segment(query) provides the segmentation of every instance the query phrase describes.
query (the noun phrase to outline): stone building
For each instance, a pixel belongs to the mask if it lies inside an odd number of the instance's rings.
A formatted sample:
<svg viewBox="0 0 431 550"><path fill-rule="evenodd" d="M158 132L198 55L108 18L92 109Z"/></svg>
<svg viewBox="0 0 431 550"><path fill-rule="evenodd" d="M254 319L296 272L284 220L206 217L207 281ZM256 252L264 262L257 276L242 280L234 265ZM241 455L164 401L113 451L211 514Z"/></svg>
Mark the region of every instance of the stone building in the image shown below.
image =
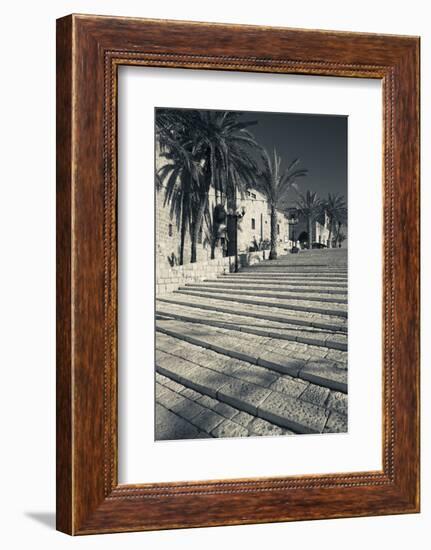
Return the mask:
<svg viewBox="0 0 431 550"><path fill-rule="evenodd" d="M178 265L180 253L180 231L175 218L170 217L170 206L164 204L164 191L162 188L156 195L156 217L155 230L156 236L155 243L157 264L169 266ZM205 238L203 227L199 234L197 246L197 261L202 262L210 259L211 254L211 250ZM191 254L191 241L189 232L187 230L185 238L183 263L189 263ZM218 246L215 251L216 257L222 257L222 249Z"/></svg>
<svg viewBox="0 0 431 550"><path fill-rule="evenodd" d="M244 208L245 213L239 224L238 239L238 247L240 251L247 251L255 245L266 242L269 246L271 226L270 209L264 195L251 188L242 199L238 199L239 209ZM278 251L280 254L287 250L289 237L289 226L286 217L283 212L277 211L277 233Z"/></svg>
<svg viewBox="0 0 431 550"><path fill-rule="evenodd" d="M254 189L250 188L243 197L237 196L237 209L244 212L244 216L239 219L237 236L238 252L248 252L265 242L269 248L270 232L270 213L267 201L263 195ZM163 186L156 192L155 205L155 234L156 262L157 268L172 267L178 265L180 252L180 230L176 219L170 215L170 205L164 203L165 190ZM285 253L289 246L289 228L287 220L283 212L278 212L277 216L278 250L279 254ZM199 233L197 248L197 263L205 262L211 258L211 249L208 238L205 219ZM191 247L191 241L189 232L187 230L184 247L184 264L190 263ZM215 258L222 258L226 253L226 245L224 237L218 240L215 250ZM156 158L155 165L156 171L168 161L161 154L156 142ZM211 213L216 205L214 189L211 189L209 195L209 204Z"/></svg>
<svg viewBox="0 0 431 550"><path fill-rule="evenodd" d="M180 229L176 219L170 215L170 205L165 203L165 192L164 187L161 187L155 194L155 238L156 260L156 266L160 267L173 266L178 265L180 252ZM202 262L210 259L211 253L210 248L205 241L205 237L203 227L199 235L197 247L197 261ZM184 256L183 260L185 264L190 262L191 250L191 241L189 231L186 232L184 247ZM157 172L167 161L160 153L159 143L156 140L155 167ZM216 257L222 257L222 249L216 250Z"/></svg>
<svg viewBox="0 0 431 550"><path fill-rule="evenodd" d="M311 242L329 246L329 237L330 233L329 222L329 218L326 212L323 212L317 219L312 222L312 234ZM294 229L295 236L295 240L299 243L301 247L308 243L308 219L304 216L300 215L299 220ZM292 229L291 227L290 238L292 240Z"/></svg>
<svg viewBox="0 0 431 550"><path fill-rule="evenodd" d="M250 189L244 198L237 199L238 211L244 209L244 216L238 220L238 252L248 252L262 247L262 243L269 249L270 233L270 213L267 202L258 191ZM157 262L171 266L178 265L180 250L180 232L175 219L170 217L170 206L164 204L164 190L163 188L156 193L156 248ZM289 239L289 225L283 212L277 212L277 227L278 253L283 255L291 246ZM198 237L197 250L197 263L209 260L211 256L211 249L208 239L204 220ZM184 248L184 263L190 263L191 241L189 233L187 231ZM224 237L220 238L215 249L215 257L220 259L225 253ZM211 212L215 205L214 194L210 192L209 201Z"/></svg>

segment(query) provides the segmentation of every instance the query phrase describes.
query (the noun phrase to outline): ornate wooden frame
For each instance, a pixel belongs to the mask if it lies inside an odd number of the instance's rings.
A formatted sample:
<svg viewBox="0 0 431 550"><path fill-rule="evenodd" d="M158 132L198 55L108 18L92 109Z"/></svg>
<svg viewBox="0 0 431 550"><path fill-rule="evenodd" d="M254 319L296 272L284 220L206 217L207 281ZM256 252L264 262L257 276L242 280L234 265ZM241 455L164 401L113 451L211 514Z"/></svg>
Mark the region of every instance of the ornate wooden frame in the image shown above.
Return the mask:
<svg viewBox="0 0 431 550"><path fill-rule="evenodd" d="M414 37L123 18L73 15L57 20L57 529L70 534L78 534L251 523L419 512L419 38ZM383 84L384 165L383 368L383 471L270 478L134 485L119 485L117 479L116 230L116 107L117 67L125 64L202 69L343 76L381 79ZM396 235L396 224L409 227L408 247Z"/></svg>

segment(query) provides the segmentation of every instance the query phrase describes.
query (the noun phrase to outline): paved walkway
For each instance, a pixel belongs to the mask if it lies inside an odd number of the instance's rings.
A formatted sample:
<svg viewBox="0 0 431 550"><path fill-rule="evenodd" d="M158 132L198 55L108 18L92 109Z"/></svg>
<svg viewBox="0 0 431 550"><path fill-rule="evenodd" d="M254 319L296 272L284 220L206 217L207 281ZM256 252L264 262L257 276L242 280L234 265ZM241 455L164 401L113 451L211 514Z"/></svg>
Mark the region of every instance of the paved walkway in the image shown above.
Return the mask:
<svg viewBox="0 0 431 550"><path fill-rule="evenodd" d="M172 439L347 432L347 254L345 249L305 251L297 255L289 255L244 269L239 273L187 285L156 300L156 439Z"/></svg>

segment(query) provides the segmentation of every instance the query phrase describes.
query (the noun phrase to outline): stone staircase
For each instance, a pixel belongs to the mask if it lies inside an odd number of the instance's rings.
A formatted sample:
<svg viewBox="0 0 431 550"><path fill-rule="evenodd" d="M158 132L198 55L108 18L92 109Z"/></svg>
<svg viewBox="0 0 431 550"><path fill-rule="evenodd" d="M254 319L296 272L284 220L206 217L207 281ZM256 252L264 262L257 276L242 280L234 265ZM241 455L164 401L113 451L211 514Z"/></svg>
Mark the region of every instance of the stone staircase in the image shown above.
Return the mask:
<svg viewBox="0 0 431 550"><path fill-rule="evenodd" d="M227 274L184 285L173 292L158 297L156 301L156 439L171 439L189 437L231 437L301 433L347 432L347 254L344 249L331 250L313 250L244 268L237 274Z"/></svg>

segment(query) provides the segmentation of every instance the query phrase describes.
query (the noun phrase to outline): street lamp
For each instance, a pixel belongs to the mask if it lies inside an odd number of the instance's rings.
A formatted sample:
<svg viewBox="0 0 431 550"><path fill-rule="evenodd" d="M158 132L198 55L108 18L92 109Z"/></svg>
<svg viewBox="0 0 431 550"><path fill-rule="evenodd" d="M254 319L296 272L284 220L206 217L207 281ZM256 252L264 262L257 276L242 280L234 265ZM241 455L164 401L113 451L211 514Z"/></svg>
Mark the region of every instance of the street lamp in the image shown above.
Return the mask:
<svg viewBox="0 0 431 550"><path fill-rule="evenodd" d="M297 208L290 208L287 213L287 216L289 227L292 227L292 247L290 251L292 253L298 253L298 249L299 250L296 246L295 233L295 227L299 220Z"/></svg>
<svg viewBox="0 0 431 550"><path fill-rule="evenodd" d="M238 209L228 208L227 212L228 230L228 236L234 237L228 241L228 255L230 256L234 255L235 259L234 268L235 273L238 272L238 219L242 219L245 214L245 207L243 206Z"/></svg>

